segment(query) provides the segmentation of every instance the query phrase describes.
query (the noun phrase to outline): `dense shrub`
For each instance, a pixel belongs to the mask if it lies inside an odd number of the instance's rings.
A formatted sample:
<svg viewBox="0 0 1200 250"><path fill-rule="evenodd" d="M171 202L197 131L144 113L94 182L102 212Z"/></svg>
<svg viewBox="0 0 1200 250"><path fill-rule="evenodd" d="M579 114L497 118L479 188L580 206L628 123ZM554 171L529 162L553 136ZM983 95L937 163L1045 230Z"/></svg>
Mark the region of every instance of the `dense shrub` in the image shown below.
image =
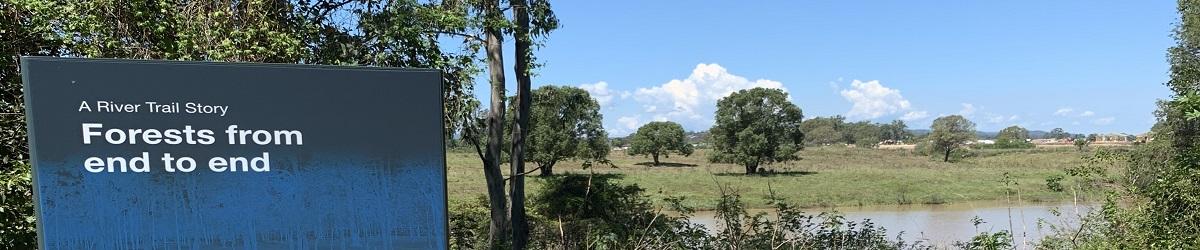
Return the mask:
<svg viewBox="0 0 1200 250"><path fill-rule="evenodd" d="M738 195L726 189L717 205L715 228L708 228L690 221L694 209L684 206L682 198L672 197L665 200L665 207L654 205L642 189L634 185L619 184L620 175L569 174L546 178L543 190L536 195L529 208L531 221L531 248L536 249L926 249L931 247L919 242L913 243L887 239L886 230L868 221L850 221L837 214L827 213L816 215L805 214L793 205L783 200L769 197L775 209L774 216L763 212L750 214ZM458 203L451 206L451 245L457 249L481 249L486 241L487 213L484 202Z"/></svg>

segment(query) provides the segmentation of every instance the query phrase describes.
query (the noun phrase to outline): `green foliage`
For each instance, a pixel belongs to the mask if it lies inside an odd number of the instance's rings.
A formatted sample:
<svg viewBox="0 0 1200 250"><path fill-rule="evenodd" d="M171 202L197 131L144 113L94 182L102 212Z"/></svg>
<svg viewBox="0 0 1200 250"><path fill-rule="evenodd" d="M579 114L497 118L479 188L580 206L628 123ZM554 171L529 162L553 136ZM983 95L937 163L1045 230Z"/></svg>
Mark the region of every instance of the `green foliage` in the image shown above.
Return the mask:
<svg viewBox="0 0 1200 250"><path fill-rule="evenodd" d="M449 230L450 245L452 249L480 249L487 244L486 240L489 223L489 212L487 205L486 196L481 196L475 203L467 202L452 202L448 205L449 215Z"/></svg>
<svg viewBox="0 0 1200 250"><path fill-rule="evenodd" d="M1076 146L1078 150L1082 151L1086 149L1086 148L1091 142L1091 141L1084 139L1077 139L1073 140L1074 147L1075 146Z"/></svg>
<svg viewBox="0 0 1200 250"><path fill-rule="evenodd" d="M1052 175L1046 177L1046 182L1047 189L1056 192L1062 192L1064 189L1061 182L1064 178L1064 176L1062 175Z"/></svg>
<svg viewBox="0 0 1200 250"><path fill-rule="evenodd" d="M1171 66L1170 79L1166 84L1176 94L1173 101L1158 103L1158 123L1152 129L1155 139L1130 152L1097 153L1095 159L1088 165L1101 165L1116 162L1127 166L1121 186L1105 204L1101 211L1102 222L1086 229L1100 233L1099 237L1085 237L1081 245L1117 249L1193 249L1200 244L1200 146L1200 114L1196 108L1200 101L1195 94L1200 88L1200 6L1200 0L1178 0L1178 10L1181 17L1174 32L1176 44L1168 50L1168 60ZM1082 167L1075 171L1081 175L1089 174L1094 167ZM1074 236L1069 236L1072 243L1077 242Z"/></svg>
<svg viewBox="0 0 1200 250"><path fill-rule="evenodd" d="M1071 137L1071 134L1066 132L1061 128L1054 128L1045 135L1050 139L1060 139L1058 140L1069 138Z"/></svg>
<svg viewBox="0 0 1200 250"><path fill-rule="evenodd" d="M33 207L30 165L16 160L13 167L6 169L0 169L0 194L0 248L13 249L32 249L36 248L35 216Z"/></svg>
<svg viewBox="0 0 1200 250"><path fill-rule="evenodd" d="M799 128L803 117L801 109L786 99L788 95L779 89L754 88L739 91L723 98L718 101L714 127L710 131L715 151L709 157L710 162L735 163L744 166L747 174L755 174L761 165L797 159L796 153L803 148L804 135Z"/></svg>
<svg viewBox="0 0 1200 250"><path fill-rule="evenodd" d="M542 176L553 175L553 168L558 162L569 159L584 161L588 165L607 162L606 158L610 150L607 135L601 124L602 117L599 104L584 90L573 87L547 86L540 87L532 91L532 101L528 135L526 139L526 160L537 163ZM508 116L510 122L516 118ZM511 130L511 125L505 128ZM510 111L516 108L510 107Z"/></svg>
<svg viewBox="0 0 1200 250"><path fill-rule="evenodd" d="M961 249L978 250L989 250L1014 249L1013 242L1013 237L1011 233L1006 230L1003 230L993 233L985 231L984 232L980 232L974 236L967 242L957 242L953 245ZM978 232L979 225L985 223L978 217L971 219Z"/></svg>
<svg viewBox="0 0 1200 250"><path fill-rule="evenodd" d="M912 138L912 134L907 130L907 126L903 121L897 120L887 123L873 123L866 121L847 123L843 116L834 116L830 117L818 117L805 120L801 123L801 130L805 136L805 145L830 145L839 143L861 147L875 147L881 143L899 143Z"/></svg>
<svg viewBox="0 0 1200 250"><path fill-rule="evenodd" d="M1036 146L1029 142L1030 136L1028 130L1022 127L1014 125L1001 130L997 135L994 146L996 148L1032 148Z"/></svg>
<svg viewBox="0 0 1200 250"><path fill-rule="evenodd" d="M828 145L836 143L843 143L845 138L842 133L845 118L840 116L834 116L832 117L817 117L805 120L801 124L801 130L805 135L804 142L808 145Z"/></svg>
<svg viewBox="0 0 1200 250"><path fill-rule="evenodd" d="M684 248L685 244L694 244L695 239L702 239L706 233L699 227L689 223L683 215L668 215L660 213L643 194L644 190L635 185L622 185L615 182L620 176L610 175L586 175L569 174L546 178L545 188L535 196L535 213L551 220L554 225L544 225L540 230L549 231L549 235L533 245L542 245L547 249L585 249L608 248L625 249L653 247Z"/></svg>
<svg viewBox="0 0 1200 250"><path fill-rule="evenodd" d="M687 142L683 128L677 123L666 121L651 122L640 127L630 140L630 147L626 153L630 155L648 155L653 158L655 167L659 165L659 156L668 157L672 152L686 156L691 155L693 151L692 145Z"/></svg>
<svg viewBox="0 0 1200 250"><path fill-rule="evenodd" d="M848 221L841 215L834 213L823 213L814 216L803 213L795 206L782 199L775 198L774 194L767 194L776 212L774 220L764 212L748 213L738 194L726 189L721 198L716 211L720 230L715 232L703 249L932 249L920 242L912 243L901 241L888 241L885 229L874 225L870 220L858 221Z"/></svg>
<svg viewBox="0 0 1200 250"><path fill-rule="evenodd" d="M466 7L453 2L384 1L374 0L335 2L302 0L198 1L161 0L145 1L92 1L74 0L52 1L22 0L0 0L0 76L0 177L0 181L13 185L1 203L0 249L22 249L32 245L33 225L29 197L23 180L28 178L26 141L21 88L17 56L69 56L74 57L254 62L435 68L443 71L446 131L459 131L478 104L472 97L473 76L478 72L477 59L478 42L473 39L449 34L469 31L482 24ZM551 12L534 8L534 13L541 13L540 24L550 27L558 26ZM462 48L443 49L441 43L461 37L463 44Z"/></svg>
<svg viewBox="0 0 1200 250"><path fill-rule="evenodd" d="M738 195L726 189L717 205L717 227L710 229L688 221L695 209L684 205L683 197L665 197L666 207L655 207L639 186L621 184L619 175L589 174L566 174L544 178L544 189L534 196L531 248L540 249L931 249L926 244L887 240L885 229L876 226L869 221L850 221L836 214L807 215L795 206L781 199L771 198L776 216L769 216L764 212L750 214ZM452 218L464 218L461 223L453 223L452 228L476 233L486 227L486 213L480 206L456 206L451 211ZM483 235L452 233L452 243L457 249L480 249Z"/></svg>
<svg viewBox="0 0 1200 250"><path fill-rule="evenodd" d="M928 137L930 144L930 150L939 152L943 152L943 161L949 161L952 151L959 149L975 138L975 124L963 117L958 115L951 115L938 118L934 120L931 126L931 132Z"/></svg>

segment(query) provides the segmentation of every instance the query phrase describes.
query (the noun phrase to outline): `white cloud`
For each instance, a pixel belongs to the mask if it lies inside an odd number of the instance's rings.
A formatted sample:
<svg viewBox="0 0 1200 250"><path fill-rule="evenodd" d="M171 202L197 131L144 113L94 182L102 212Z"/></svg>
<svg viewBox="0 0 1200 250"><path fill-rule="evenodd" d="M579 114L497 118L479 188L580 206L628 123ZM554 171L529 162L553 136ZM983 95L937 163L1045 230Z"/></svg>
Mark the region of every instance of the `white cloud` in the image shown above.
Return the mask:
<svg viewBox="0 0 1200 250"><path fill-rule="evenodd" d="M617 122L625 126L627 128L625 129L633 130L637 129L640 125L639 119L635 116L626 116L618 118Z"/></svg>
<svg viewBox="0 0 1200 250"><path fill-rule="evenodd" d="M1115 121L1115 117L1113 117L1109 116L1109 117L1100 118L1092 120L1093 123L1097 125L1107 125L1112 123Z"/></svg>
<svg viewBox="0 0 1200 250"><path fill-rule="evenodd" d="M595 99L600 106L606 107L610 104L614 97L615 92L608 88L608 82L601 81L593 84L580 84L578 87L588 92L591 97Z"/></svg>
<svg viewBox="0 0 1200 250"><path fill-rule="evenodd" d="M970 103L961 103L962 109L957 113L963 116L969 116L975 113L976 109L974 105Z"/></svg>
<svg viewBox="0 0 1200 250"><path fill-rule="evenodd" d="M852 103L852 107L846 114L847 117L852 118L873 119L882 116L907 111L911 109L911 103L901 95L899 90L886 87L880 84L878 80L874 80L865 82L857 80L853 80L850 85L850 89L845 89L840 91L841 96ZM910 111L906 116L916 113Z"/></svg>
<svg viewBox="0 0 1200 250"><path fill-rule="evenodd" d="M1085 111L1081 113L1078 115L1081 117L1089 117L1094 115L1096 114L1092 111Z"/></svg>
<svg viewBox="0 0 1200 250"><path fill-rule="evenodd" d="M1010 121L1012 121L1020 119L1020 116L1016 115L1012 115L1007 119Z"/></svg>
<svg viewBox="0 0 1200 250"><path fill-rule="evenodd" d="M1056 116L1067 116L1071 114L1074 110L1072 108L1068 107L1062 107L1055 111L1054 114Z"/></svg>
<svg viewBox="0 0 1200 250"><path fill-rule="evenodd" d="M988 120L989 123L995 123L997 124L1006 121L1006 117L1002 115L998 115L992 114L993 115L989 115Z"/></svg>
<svg viewBox="0 0 1200 250"><path fill-rule="evenodd" d="M766 79L750 80L744 77L729 73L728 70L717 64L698 64L687 78L671 80L661 85L647 88L639 88L633 92L634 99L646 107L645 112L653 114L656 120L672 120L680 123L689 129L705 129L711 125L711 118L717 100L739 90L759 87L781 89L787 91L781 82Z"/></svg>
<svg viewBox="0 0 1200 250"><path fill-rule="evenodd" d="M924 111L910 111L901 116L899 119L906 121L920 120L921 119L928 117L928 112Z"/></svg>

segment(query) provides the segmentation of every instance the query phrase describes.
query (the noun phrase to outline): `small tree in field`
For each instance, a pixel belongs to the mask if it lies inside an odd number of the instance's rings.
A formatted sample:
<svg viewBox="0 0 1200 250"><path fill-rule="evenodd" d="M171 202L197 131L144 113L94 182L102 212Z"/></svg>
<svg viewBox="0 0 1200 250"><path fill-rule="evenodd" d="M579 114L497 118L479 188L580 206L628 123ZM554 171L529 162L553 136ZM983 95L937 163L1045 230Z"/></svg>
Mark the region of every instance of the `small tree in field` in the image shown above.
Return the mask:
<svg viewBox="0 0 1200 250"><path fill-rule="evenodd" d="M1084 151L1087 146L1091 143L1091 141L1084 139L1075 139L1073 143L1078 149L1080 151Z"/></svg>
<svg viewBox="0 0 1200 250"><path fill-rule="evenodd" d="M803 117L801 109L786 99L788 95L779 89L755 88L736 92L718 101L714 127L709 131L715 151L708 157L710 162L743 164L748 175L756 173L759 165L796 159L796 153L803 148L804 135L801 131L800 126Z"/></svg>
<svg viewBox="0 0 1200 250"><path fill-rule="evenodd" d="M999 132L996 137L996 145L1001 148L1030 148L1034 146L1032 143L1028 142L1030 138L1028 130L1019 126L1014 125L1006 128L1000 131Z"/></svg>
<svg viewBox="0 0 1200 250"><path fill-rule="evenodd" d="M529 125L530 129L527 138L527 160L536 163L542 176L553 176L553 168L558 162L569 159L582 160L585 166L598 162L605 162L610 149L607 135L601 124L600 106L586 91L575 87L544 86L532 91L532 104Z"/></svg>
<svg viewBox="0 0 1200 250"><path fill-rule="evenodd" d="M943 153L943 161L948 162L952 151L966 145L969 142L975 138L975 124L960 115L951 115L949 116L941 117L933 121L931 128L931 132L928 137L932 146L932 150Z"/></svg>
<svg viewBox="0 0 1200 250"><path fill-rule="evenodd" d="M648 155L652 157L654 166L660 165L660 156L669 158L669 154L673 152L687 156L693 152L692 144L687 143L684 131L681 125L677 123L668 121L658 121L649 123L640 127L636 133L632 136L630 148L627 152L630 155Z"/></svg>

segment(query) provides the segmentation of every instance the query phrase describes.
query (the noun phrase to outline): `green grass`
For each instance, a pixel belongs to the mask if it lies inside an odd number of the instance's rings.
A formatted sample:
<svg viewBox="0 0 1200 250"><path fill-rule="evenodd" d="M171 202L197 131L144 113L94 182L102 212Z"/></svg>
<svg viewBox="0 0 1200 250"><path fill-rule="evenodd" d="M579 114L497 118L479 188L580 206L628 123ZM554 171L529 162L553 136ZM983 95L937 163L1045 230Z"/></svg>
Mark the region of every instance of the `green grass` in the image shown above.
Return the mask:
<svg viewBox="0 0 1200 250"><path fill-rule="evenodd" d="M661 160L675 166L665 167L652 167L640 165L651 161L648 157L630 156L615 150L609 157L616 167L599 166L583 170L578 162L564 162L556 166L555 173L611 173L623 175L622 182L639 185L655 200L670 196L683 196L688 205L703 209L713 208L720 196L718 184L734 189L751 208L766 208L768 188L789 201L805 207L905 204L929 204L1016 199L1015 195L1009 196L1002 181L1006 172L1018 183L1013 190L1020 190L1023 201L1030 202L1070 201L1074 198L1071 191L1053 192L1046 187L1045 177L1063 173L1064 169L1083 164L1082 153L1073 149L975 150L976 156L945 164L931 157L914 154L910 151L837 147L812 147L800 152L802 160L769 166L777 173L769 176L744 176L742 166L705 162L707 150L699 150L689 157L673 156ZM478 199L486 193L479 160L472 151L451 151L447 157L450 200ZM527 193L534 194L542 185L538 177L529 178ZM1063 181L1064 186L1073 186L1073 179L1069 177Z"/></svg>

